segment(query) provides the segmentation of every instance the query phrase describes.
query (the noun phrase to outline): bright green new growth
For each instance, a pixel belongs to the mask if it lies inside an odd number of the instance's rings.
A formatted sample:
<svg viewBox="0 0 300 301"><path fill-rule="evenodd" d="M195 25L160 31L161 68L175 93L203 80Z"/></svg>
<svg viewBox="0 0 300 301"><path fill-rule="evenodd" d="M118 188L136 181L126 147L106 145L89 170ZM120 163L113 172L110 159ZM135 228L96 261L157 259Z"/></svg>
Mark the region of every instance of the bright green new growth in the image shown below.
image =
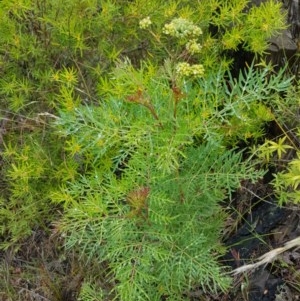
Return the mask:
<svg viewBox="0 0 300 301"><path fill-rule="evenodd" d="M297 154L297 158L289 162L287 170L283 172L276 174L273 183L277 193L278 199L281 205L285 203L294 203L296 204L300 202L300 193L299 189L300 181L300 154L298 150Z"/></svg>

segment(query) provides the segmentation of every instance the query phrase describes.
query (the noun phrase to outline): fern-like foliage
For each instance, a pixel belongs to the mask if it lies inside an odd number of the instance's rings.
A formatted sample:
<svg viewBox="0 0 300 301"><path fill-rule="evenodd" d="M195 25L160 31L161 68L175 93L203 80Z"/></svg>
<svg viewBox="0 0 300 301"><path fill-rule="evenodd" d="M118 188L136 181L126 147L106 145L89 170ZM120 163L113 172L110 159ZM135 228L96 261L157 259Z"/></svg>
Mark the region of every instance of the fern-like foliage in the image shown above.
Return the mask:
<svg viewBox="0 0 300 301"><path fill-rule="evenodd" d="M69 156L75 159L83 172L81 177L67 184L55 196L54 201L63 203L66 209L65 215L60 224L61 230L66 233L66 244L68 248L79 247L83 257L92 262L105 263L107 269L102 271L111 281L112 290L106 294L124 300L159 300L163 297L174 300L196 286L211 292L226 289L230 283L216 260L224 250L219 241L220 231L226 214L220 205L239 185L241 180L249 179L254 181L263 175L263 171L256 170L250 161L243 161L241 151L226 146L223 127L225 123L230 124L233 118L240 118L240 114L248 114L257 103L257 97L270 100L270 95L276 94L278 89L283 90L288 86L289 81L276 85L281 79L281 75L266 79L266 71L255 71L250 67L248 75L242 75L237 82L230 77L229 84L221 77L214 81L183 82L181 87L171 87L161 72L150 77L151 66L141 70L128 69L127 77L115 77L116 91L96 106L79 106L72 111L63 109L58 123L59 133L66 138ZM147 81L147 89L142 85L133 90L137 76ZM261 126L262 121L258 120L254 128ZM124 89L124 96L117 95Z"/></svg>
<svg viewBox="0 0 300 301"><path fill-rule="evenodd" d="M71 206L61 226L64 231L68 232L67 247L79 245L83 253L91 259L96 257L99 262L107 261L118 283L115 288L117 294L123 300L129 300L134 296L138 296L144 300L160 300L161 296L178 296L196 286L213 291L226 288L228 283L216 261L222 250L218 240L225 214L218 204L230 191L238 187L240 179L255 178L260 174L253 171L250 166L241 163L241 156L231 151L225 151L208 144L195 148L188 148L187 159L183 160L178 171L165 176L157 170L155 164L149 165L152 159L147 154L143 154L146 169L132 165L130 158L120 179L113 175L107 176L92 185L88 177L75 184L77 190L76 201ZM71 192L75 190L72 186Z"/></svg>

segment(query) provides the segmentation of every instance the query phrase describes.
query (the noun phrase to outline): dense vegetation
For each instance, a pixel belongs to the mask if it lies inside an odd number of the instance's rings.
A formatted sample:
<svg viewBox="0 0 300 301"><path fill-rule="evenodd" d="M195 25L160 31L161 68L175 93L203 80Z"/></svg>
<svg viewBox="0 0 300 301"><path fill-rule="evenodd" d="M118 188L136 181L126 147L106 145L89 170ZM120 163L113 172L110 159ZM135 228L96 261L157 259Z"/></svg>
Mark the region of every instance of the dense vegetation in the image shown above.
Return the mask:
<svg viewBox="0 0 300 301"><path fill-rule="evenodd" d="M154 0L118 1L74 0L4 0L0 2L1 142L0 249L16 254L37 230L60 237L54 247L63 259L72 257L82 277L78 300L186 300L190 290L197 287L210 294L228 290L231 285L230 275L217 259L226 251L220 242L227 213L224 204L245 179L254 182L263 177L269 165L276 166L288 148L299 151L282 126L292 117L298 104L297 85L284 69L274 73L273 67L264 61L269 38L285 27L285 18L277 1L268 1L258 6L250 6L247 0L158 1ZM299 200L300 155L298 159L292 160L286 170L282 167L274 178L274 186L280 203ZM252 52L257 59L235 78L231 74L232 58L229 53L241 49ZM266 128L271 121L283 130L277 140L267 140ZM4 281L0 286L5 300L16 300L17 292ZM52 299L64 300L51 280Z"/></svg>

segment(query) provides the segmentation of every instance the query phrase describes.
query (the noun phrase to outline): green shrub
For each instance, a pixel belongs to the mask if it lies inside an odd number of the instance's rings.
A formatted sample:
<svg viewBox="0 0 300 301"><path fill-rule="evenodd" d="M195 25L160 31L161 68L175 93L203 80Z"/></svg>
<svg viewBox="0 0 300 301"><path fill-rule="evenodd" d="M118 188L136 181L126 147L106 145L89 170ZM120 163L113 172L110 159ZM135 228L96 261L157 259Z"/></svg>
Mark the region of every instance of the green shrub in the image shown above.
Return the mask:
<svg viewBox="0 0 300 301"><path fill-rule="evenodd" d="M108 266L103 272L111 275L114 286L112 294L123 300L141 299L146 300L159 300L163 295L173 300L198 285L207 291L225 290L229 283L222 269L218 265L217 260L223 249L219 242L220 233L226 214L219 204L239 186L241 180L249 179L254 181L263 175L262 171L255 169L251 162L242 160L242 152L226 149L227 139L223 131L224 124L230 126L232 120L241 119L239 108L243 108L244 113L250 112L259 99L270 99L276 92L287 89L289 81L283 81L281 75L271 77L267 80L266 71L254 71L251 67L246 76L240 76L239 83L232 79L227 82L222 75L219 82L207 79L187 79L176 86L170 86L168 78L169 71L176 72L176 66L167 66L164 73L161 69L156 70L151 64L146 64L137 70L127 62L118 65L113 73L112 93L96 106L79 106L73 110L61 110L58 123L62 137L68 141L71 150L70 155L80 162L82 170L86 171L78 180L68 184L55 197L56 201L62 203L66 209L59 228L66 233L66 244L69 249L79 245L83 258ZM229 91L226 87L228 83L233 88ZM202 93L205 87L210 93Z"/></svg>
<svg viewBox="0 0 300 301"><path fill-rule="evenodd" d="M220 205L239 185L240 180L250 179L254 181L263 175L263 171L256 170L250 160L243 159L243 152L233 148L241 141L262 137L265 122L274 119L267 103L289 87L289 80L284 80L282 74L271 76L268 67L256 72L252 66L236 80L228 74L231 59L224 54L224 50L235 50L241 45L246 49L261 55L267 47L266 39L284 27L284 18L277 3L270 1L258 7L247 8L248 1L205 0L201 1L104 1L2 0L0 4L1 113L5 122L2 180L5 186L0 199L1 248L19 244L37 227L46 227L60 216L59 228L66 237L66 247L76 247L88 264L96 262L110 281L111 291L104 287L100 294L125 300L159 300L163 296L171 300L182 299L189 289L198 286L211 292L228 288L230 282L217 262L224 249L219 242L225 213ZM88 282L85 287L89 295L94 285ZM218 34L211 34L211 26L218 28Z"/></svg>
<svg viewBox="0 0 300 301"><path fill-rule="evenodd" d="M75 173L77 166L74 166L74 161L60 159L59 149L63 147L63 143L59 142L54 143L54 139L58 136L53 137L50 132L44 131L40 131L33 125L35 133L30 134L24 130L23 136L19 133L19 139L10 137L10 141L5 144L5 148L2 153L3 163L2 186L0 208L0 219L1 221L0 232L2 236L1 247L5 249L14 244L17 248L19 243L32 233L33 230L39 228L48 228L54 217L58 215L58 207L53 206L50 201L50 193L52 194L53 188L58 186L63 181L69 180L74 176L70 171L72 167Z"/></svg>

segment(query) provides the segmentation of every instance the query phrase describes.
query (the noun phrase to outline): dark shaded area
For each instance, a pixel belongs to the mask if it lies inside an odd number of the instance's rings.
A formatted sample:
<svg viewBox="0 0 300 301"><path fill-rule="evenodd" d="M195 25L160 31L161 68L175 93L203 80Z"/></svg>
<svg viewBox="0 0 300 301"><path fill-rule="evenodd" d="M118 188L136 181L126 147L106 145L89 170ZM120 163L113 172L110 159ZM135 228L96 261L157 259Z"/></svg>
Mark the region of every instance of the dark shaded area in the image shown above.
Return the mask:
<svg viewBox="0 0 300 301"><path fill-rule="evenodd" d="M235 251L240 253L240 260L239 265L246 263L248 263L243 260L248 261L254 254L269 250L264 247L263 240L264 235L270 235L275 228L284 221L292 212L288 209L278 207L278 202L274 199L267 199L263 201L259 201L254 198L250 204L251 211L247 213L245 217L244 216L240 226L236 233L224 242L228 246L235 249ZM236 268L237 264L229 261L228 263L234 268ZM228 254L227 257L233 257Z"/></svg>
<svg viewBox="0 0 300 301"><path fill-rule="evenodd" d="M263 183L257 184L243 183L242 188L234 195L231 205L232 211L231 218L236 222L235 227L235 231L227 236L224 241L225 244L228 248L228 252L223 258L225 265L229 266L233 269L254 262L262 255L273 249L283 246L285 242L300 236L299 219L299 210L295 210L295 208L279 207L277 201L274 196L270 195L271 190L267 183ZM241 295L247 294L247 301L274 301L281 292L283 287L291 275L282 275L282 269L275 266L277 265L268 264L251 271L250 273L242 274L237 277L236 290L227 295L225 300L240 300ZM240 289L246 285L245 292Z"/></svg>

